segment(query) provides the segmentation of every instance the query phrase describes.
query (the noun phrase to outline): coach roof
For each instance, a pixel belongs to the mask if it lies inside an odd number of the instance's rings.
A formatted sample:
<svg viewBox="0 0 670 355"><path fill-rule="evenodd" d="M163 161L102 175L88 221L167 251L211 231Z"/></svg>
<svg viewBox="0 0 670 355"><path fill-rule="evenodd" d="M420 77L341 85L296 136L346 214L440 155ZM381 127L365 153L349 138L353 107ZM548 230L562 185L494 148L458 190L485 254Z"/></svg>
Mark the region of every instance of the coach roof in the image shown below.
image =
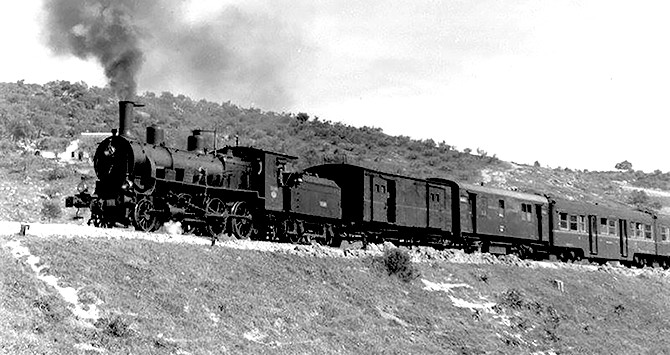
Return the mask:
<svg viewBox="0 0 670 355"><path fill-rule="evenodd" d="M499 189L484 186L459 183L461 189L471 192L481 194L494 195L508 197L520 200L532 201L538 203L547 204L548 202L547 198L541 195L509 190Z"/></svg>

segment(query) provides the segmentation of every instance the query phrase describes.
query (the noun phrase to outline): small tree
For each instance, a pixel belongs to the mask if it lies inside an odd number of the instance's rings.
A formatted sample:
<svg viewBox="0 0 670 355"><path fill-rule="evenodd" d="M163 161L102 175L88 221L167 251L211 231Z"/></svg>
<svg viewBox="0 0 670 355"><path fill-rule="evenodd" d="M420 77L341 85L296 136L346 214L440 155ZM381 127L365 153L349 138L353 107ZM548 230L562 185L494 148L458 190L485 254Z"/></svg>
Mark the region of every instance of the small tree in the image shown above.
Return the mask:
<svg viewBox="0 0 670 355"><path fill-rule="evenodd" d="M652 201L650 197L644 191L640 190L635 190L630 193L628 200L628 203L634 205L639 209L646 210L658 210L662 208L662 205L657 201Z"/></svg>
<svg viewBox="0 0 670 355"><path fill-rule="evenodd" d="M296 115L296 119L300 122L305 122L311 117L306 113L301 112Z"/></svg>
<svg viewBox="0 0 670 355"><path fill-rule="evenodd" d="M389 275L396 275L401 280L405 282L409 282L419 277L420 277L420 272L416 266L412 263L410 255L406 251L395 248L387 249L381 259Z"/></svg>
<svg viewBox="0 0 670 355"><path fill-rule="evenodd" d="M615 165L615 169L619 170L623 170L628 171L632 170L633 165L629 161L625 160L621 162L620 162Z"/></svg>

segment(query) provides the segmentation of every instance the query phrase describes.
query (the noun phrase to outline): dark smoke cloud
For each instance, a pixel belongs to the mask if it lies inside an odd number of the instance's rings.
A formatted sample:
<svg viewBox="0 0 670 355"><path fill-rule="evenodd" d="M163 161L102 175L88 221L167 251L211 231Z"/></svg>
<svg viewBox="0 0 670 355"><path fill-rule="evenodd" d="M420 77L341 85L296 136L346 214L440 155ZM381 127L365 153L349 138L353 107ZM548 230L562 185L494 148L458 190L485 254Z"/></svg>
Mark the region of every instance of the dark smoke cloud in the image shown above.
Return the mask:
<svg viewBox="0 0 670 355"><path fill-rule="evenodd" d="M181 92L197 98L205 98L217 101L228 101L245 106L252 105L266 109L284 109L292 103L292 78L299 63L305 60L309 51L296 28L267 14L247 11L239 7L229 6L206 22L190 23L183 19L185 1L177 0L149 1L135 0L99 1L83 0L46 0L49 45L56 53L76 55L81 58L95 57L103 66L112 86L118 88L123 97L134 94L137 80L143 90Z"/></svg>
<svg viewBox="0 0 670 355"><path fill-rule="evenodd" d="M137 3L133 1L47 0L44 5L47 12L48 44L56 54L72 54L83 59L95 58L103 67L110 84L120 99L132 99L135 95L137 86L136 77L142 64L143 56L140 46L139 34L132 15L132 9Z"/></svg>

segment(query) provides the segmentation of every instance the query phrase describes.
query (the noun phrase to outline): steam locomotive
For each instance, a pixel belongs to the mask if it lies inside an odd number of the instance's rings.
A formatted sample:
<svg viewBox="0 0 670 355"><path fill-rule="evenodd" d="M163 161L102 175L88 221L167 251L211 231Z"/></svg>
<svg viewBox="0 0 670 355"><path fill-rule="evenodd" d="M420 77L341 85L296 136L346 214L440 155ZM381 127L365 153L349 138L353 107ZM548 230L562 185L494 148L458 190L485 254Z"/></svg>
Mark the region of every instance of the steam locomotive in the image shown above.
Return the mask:
<svg viewBox="0 0 670 355"><path fill-rule="evenodd" d="M79 193L66 199L66 207L91 208L91 224L101 227L111 227L119 224L127 226L132 225L140 231L156 231L166 220L180 221L185 231L217 237L225 233L231 233L243 240L261 235L270 239L286 238L295 242L308 242L313 239L333 246L337 241L335 228L342 216L339 201L340 189L331 181L306 174L285 172L286 163L297 158L291 156L250 147L228 146L208 152L204 148L204 138L201 130L195 130L188 138L186 151L165 146L163 130L154 126L147 127L145 143L132 137L130 128L136 103L122 100L119 104L119 128L97 146L93 161L97 179L95 189L92 195L82 184Z"/></svg>
<svg viewBox="0 0 670 355"><path fill-rule="evenodd" d="M204 149L203 131L195 130L188 138L186 151L165 146L163 130L155 126L148 127L145 143L131 137L130 130L135 103L123 100L119 105L119 129L100 143L94 156L94 167L98 179L93 194L82 185L77 194L66 199L66 207L91 208L91 224L102 227L133 224L137 230L154 231L166 221L179 221L187 232L210 236L214 241L226 232L242 239L286 240L295 243L317 242L337 247L342 240L361 239L366 242L390 241L402 244L454 247L498 254L514 254L528 258L545 258L572 261L586 259L602 262L617 261L629 265L658 265L670 268L670 218L622 206L613 208L533 194L496 189L440 178L421 179L382 172L349 164L321 164L296 172L285 172L287 164L298 158L283 154L244 146L228 146L210 151Z"/></svg>

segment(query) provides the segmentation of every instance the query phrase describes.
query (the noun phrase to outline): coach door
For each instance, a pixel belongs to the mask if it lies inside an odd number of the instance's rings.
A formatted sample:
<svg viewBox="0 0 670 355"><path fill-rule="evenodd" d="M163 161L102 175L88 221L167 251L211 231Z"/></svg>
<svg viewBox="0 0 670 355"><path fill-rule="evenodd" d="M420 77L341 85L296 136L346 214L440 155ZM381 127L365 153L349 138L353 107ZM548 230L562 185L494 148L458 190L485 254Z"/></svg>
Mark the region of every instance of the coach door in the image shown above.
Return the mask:
<svg viewBox="0 0 670 355"><path fill-rule="evenodd" d="M372 210L371 213L373 221L382 222L387 222L389 213L388 208L389 197L387 180L372 174L370 188L372 189L371 193L372 201L371 206Z"/></svg>
<svg viewBox="0 0 670 355"><path fill-rule="evenodd" d="M598 232L597 217L592 215L591 215L587 218L589 218L589 239L590 253L593 254L598 254Z"/></svg>
<svg viewBox="0 0 670 355"><path fill-rule="evenodd" d="M468 193L468 206L470 210L470 216L473 234L478 234L477 218L478 214L477 209L478 209L477 200L477 195L473 193ZM482 208L487 208L487 206L486 206L482 203L481 209Z"/></svg>
<svg viewBox="0 0 670 355"><path fill-rule="evenodd" d="M538 240L542 241L543 239L543 225L542 210L542 206L541 204L537 204L535 205L536 219L538 236Z"/></svg>
<svg viewBox="0 0 670 355"><path fill-rule="evenodd" d="M623 257L627 257L628 255L628 230L627 221L625 220L620 219L619 222L620 250L622 258Z"/></svg>

